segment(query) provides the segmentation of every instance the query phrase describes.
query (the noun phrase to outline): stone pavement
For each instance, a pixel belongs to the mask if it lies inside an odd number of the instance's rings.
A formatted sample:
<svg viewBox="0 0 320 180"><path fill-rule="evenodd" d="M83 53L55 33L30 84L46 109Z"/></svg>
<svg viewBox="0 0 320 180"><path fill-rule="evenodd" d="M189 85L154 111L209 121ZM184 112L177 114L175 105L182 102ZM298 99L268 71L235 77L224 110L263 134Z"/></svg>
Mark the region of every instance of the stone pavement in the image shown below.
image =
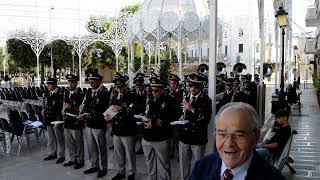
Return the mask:
<svg viewBox="0 0 320 180"><path fill-rule="evenodd" d="M320 110L317 104L315 95L312 89L306 89L301 96L303 106L301 114L293 112L291 121L292 127L300 133L294 137L291 154L295 162L293 166L296 170L298 174L291 175L286 167L283 171L287 178L295 180L302 179L320 179L320 147L318 138L320 134L317 130L320 126ZM84 169L74 170L71 168L66 168L61 165L57 165L54 161L46 162L42 160L46 153L45 144L46 140L42 138L42 141L38 144L32 136L31 143L32 147L29 151L25 144L24 144L20 158L17 155L17 142L15 141L10 149L10 154L6 156L3 155L2 146L0 148L0 180L35 180L39 179L54 180L92 180L97 179L96 174L88 175L83 174ZM146 169L143 155L137 155L137 174L136 179L141 180L147 180ZM270 106L272 87L268 85L267 89L266 100L266 117L270 117ZM113 164L112 151L109 150L108 154L110 171L104 179L111 179L116 173L116 171L112 170ZM178 179L179 170L177 160L171 160L172 179ZM108 143L111 144L111 138L108 138Z"/></svg>
<svg viewBox="0 0 320 180"><path fill-rule="evenodd" d="M292 148L290 153L295 162L292 165L297 172L295 175L291 175L288 171L288 169L284 169L284 173L288 179L296 180L305 179L320 179L320 109L317 103L317 98L311 84L308 89L302 91L301 102L303 105L301 113L296 112L292 113L290 123L292 128L298 131L299 134L293 136Z"/></svg>

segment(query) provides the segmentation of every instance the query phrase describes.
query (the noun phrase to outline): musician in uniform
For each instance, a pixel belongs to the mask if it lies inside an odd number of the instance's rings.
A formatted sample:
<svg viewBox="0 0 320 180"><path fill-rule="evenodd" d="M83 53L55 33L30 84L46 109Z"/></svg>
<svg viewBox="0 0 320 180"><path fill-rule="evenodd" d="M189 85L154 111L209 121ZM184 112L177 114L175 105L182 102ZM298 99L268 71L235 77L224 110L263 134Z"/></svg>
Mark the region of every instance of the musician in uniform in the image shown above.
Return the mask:
<svg viewBox="0 0 320 180"><path fill-rule="evenodd" d="M219 74L221 75L217 75L217 80L216 91L217 93L215 94L219 94L225 91L225 86L223 82L224 80L224 74Z"/></svg>
<svg viewBox="0 0 320 180"><path fill-rule="evenodd" d="M231 102L246 102L246 97L244 93L241 89L242 89L241 87L241 83L239 79L238 78L234 78L233 81L233 92L234 90L233 96L231 100Z"/></svg>
<svg viewBox="0 0 320 180"><path fill-rule="evenodd" d="M84 171L85 174L89 174L91 173L98 172L97 178L101 178L106 175L107 171L107 160L106 137L106 133L107 123L104 119L103 113L108 109L109 105L109 101L110 95L106 87L102 83L103 76L97 74L90 74L89 80L91 88L87 92L84 99L82 104L83 108L80 114L77 118L80 120L86 120L86 130L89 160L90 160L90 168Z"/></svg>
<svg viewBox="0 0 320 180"><path fill-rule="evenodd" d="M135 115L140 115L144 116L145 114L146 109L146 105L148 93L145 86L144 81L145 75L142 73L138 73L134 79L133 83L134 85L134 89L135 90L131 91L131 96L130 105L129 103L131 113L132 113ZM139 126L138 129L138 133L136 142L137 148L136 154L143 154L142 143L141 145L142 137L142 132L143 126ZM141 121L137 119L136 119L136 121Z"/></svg>
<svg viewBox="0 0 320 180"><path fill-rule="evenodd" d="M234 92L233 85L233 79L231 78L227 78L224 83L225 85L225 89L226 89L223 95L223 97L220 102L219 104L222 106L230 102L231 102Z"/></svg>
<svg viewBox="0 0 320 180"><path fill-rule="evenodd" d="M81 169L84 165L84 148L83 135L84 121L79 121L76 117L79 113L79 108L83 100L84 96L83 92L82 92L81 88L77 87L78 82L79 78L73 74L69 74L65 76L68 81L68 86L64 94L64 109L63 111L65 124L64 125L64 131L66 146L69 152L70 156L70 161L64 164L64 166L70 166L75 165L73 169Z"/></svg>
<svg viewBox="0 0 320 180"><path fill-rule="evenodd" d="M129 90L126 85L128 78L118 72L114 77L113 82L115 85L115 91L111 99L111 107L114 112L118 113L112 118L105 116L105 120L112 123L113 136L114 150L114 165L118 171L116 175L111 180L120 180L126 177L126 163L128 168L128 180L134 180L135 175L136 171L136 164L135 145L137 130L137 125L133 117L129 110L129 102L131 99L131 95Z"/></svg>
<svg viewBox="0 0 320 180"><path fill-rule="evenodd" d="M207 130L210 120L212 112L212 102L206 93L203 92L203 81L205 81L204 77L200 75L196 74L191 74L189 78L190 93L185 99L183 103L183 110L184 112L183 119L190 121L180 127L179 136L179 155L180 177L181 179L185 180L190 178L190 168L192 168L195 162L199 159L204 156L207 140Z"/></svg>
<svg viewBox="0 0 320 180"><path fill-rule="evenodd" d="M257 87L254 82L253 84L251 81L250 76L246 76L248 75L244 76L244 87L243 91L246 97L246 101L245 102L249 104L255 108L256 108L257 91Z"/></svg>
<svg viewBox="0 0 320 180"><path fill-rule="evenodd" d="M48 78L47 82L46 83L48 87L49 93L44 110L44 123L47 127L48 137L48 146L49 156L43 159L46 160L52 160L57 158L57 147L59 146L58 160L56 162L57 164L62 163L65 159L65 146L64 131L63 124L52 124L58 121L62 121L63 119L62 115L63 101L63 91L57 87L57 79L53 78Z"/></svg>
<svg viewBox="0 0 320 180"><path fill-rule="evenodd" d="M171 174L169 152L169 140L172 136L172 131L170 123L172 120L171 116L173 113L172 105L173 103L171 98L165 92L165 85L166 83L156 77L152 77L150 80L150 85L152 89L152 99L148 99L146 110L146 118L144 121L144 125L142 145L145 157L147 168L147 172L150 180L167 180L171 179Z"/></svg>
<svg viewBox="0 0 320 180"><path fill-rule="evenodd" d="M180 86L179 81L180 83L180 78L176 75L175 74L171 74L169 77L169 85L168 92L169 96L173 99L173 103L172 105L174 109L173 110L174 114L172 114L172 121L178 121L181 116L183 112L181 107L181 103L182 103L184 96L183 98L184 91ZM175 150L177 153L178 151L178 135L177 130L178 129L174 128L172 141L170 143L170 157L174 157Z"/></svg>

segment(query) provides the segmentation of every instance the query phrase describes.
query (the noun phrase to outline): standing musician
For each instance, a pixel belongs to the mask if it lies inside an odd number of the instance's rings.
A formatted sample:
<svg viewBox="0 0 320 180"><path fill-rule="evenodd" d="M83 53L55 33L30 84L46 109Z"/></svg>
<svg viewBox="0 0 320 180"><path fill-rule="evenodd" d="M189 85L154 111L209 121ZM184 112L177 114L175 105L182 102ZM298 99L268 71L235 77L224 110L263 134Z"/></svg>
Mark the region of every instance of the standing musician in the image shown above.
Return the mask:
<svg viewBox="0 0 320 180"><path fill-rule="evenodd" d="M106 137L106 133L107 123L104 119L103 113L108 109L109 105L109 99L110 95L106 87L102 83L103 76L97 74L90 74L89 80L91 87L87 92L83 101L83 109L77 119L86 121L86 130L88 149L89 152L90 168L84 171L85 174L90 174L96 172L98 172L97 178L101 178L107 174L107 167L108 163L107 160Z"/></svg>
<svg viewBox="0 0 320 180"><path fill-rule="evenodd" d="M231 78L227 78L227 80L226 78L224 82L225 88L225 92L223 94L222 98L219 100L217 100L217 113L221 107L226 104L232 101L232 98L234 94L233 79Z"/></svg>
<svg viewBox="0 0 320 180"><path fill-rule="evenodd" d="M171 98L173 98L173 103L172 105L174 109L173 110L174 114L172 114L172 121L176 121L179 120L179 119L183 113L183 111L181 107L181 103L182 103L184 97L183 96L184 93L182 88L180 86L179 81L180 83L180 78L176 75L175 74L171 74L169 77L169 84L168 93ZM178 151L178 135L176 127L173 132L173 137L171 142L170 143L170 157L174 157L175 150L177 153Z"/></svg>
<svg viewBox="0 0 320 180"><path fill-rule="evenodd" d="M156 77L152 77L150 80L150 84L152 91L152 98L148 100L147 105L146 112L146 118L144 121L144 125L142 145L144 153L147 166L147 172L150 180L167 180L171 179L171 174L169 152L169 140L172 136L172 129L170 123L172 121L171 116L173 113L172 102L172 98L169 97L165 91L165 85L166 83Z"/></svg>
<svg viewBox="0 0 320 180"><path fill-rule="evenodd" d="M134 79L133 83L134 85L134 90L131 91L131 98L129 106L131 113L135 115L140 115L145 116L146 106L147 99L148 95L144 82L145 75L142 73L138 73ZM139 126L138 129L138 133L136 143L138 147L136 153L137 154L143 154L142 143L141 145L142 138L142 134L143 126Z"/></svg>
<svg viewBox="0 0 320 180"><path fill-rule="evenodd" d="M111 180L120 180L126 177L126 164L128 165L128 169L129 174L128 176L128 180L134 180L135 175L136 171L136 165L135 144L137 132L137 124L133 118L133 114L130 113L128 105L131 98L131 95L127 87L126 83L129 78L118 73L114 77L113 82L115 85L115 90L113 95L111 98L111 107L114 112L118 113L112 118L105 116L105 120L112 123L113 136L114 150L114 162L115 166L118 171L116 175Z"/></svg>
<svg viewBox="0 0 320 180"><path fill-rule="evenodd" d="M48 135L48 148L49 154L50 155L43 159L46 160L44 161L56 159L57 157L57 146L59 146L59 150L60 150L58 154L59 156L58 160L55 162L58 164L62 163L65 159L65 146L64 131L63 124L52 124L52 122L57 121L62 121L63 117L61 112L63 107L63 91L58 88L57 83L57 79L53 78L48 78L47 82L46 83L48 87L49 92L49 96L47 98L46 105L44 111L44 123L47 127Z"/></svg>
<svg viewBox="0 0 320 180"><path fill-rule="evenodd" d="M183 102L184 120L188 120L189 122L183 125L179 132L179 155L180 175L181 179L185 180L190 178L190 168L192 168L196 160L197 160L204 156L206 144L208 140L207 137L207 130L210 120L212 112L211 106L212 102L206 93L203 92L203 81L206 81L202 75L195 74L191 74L189 77L190 92Z"/></svg>
<svg viewBox="0 0 320 180"><path fill-rule="evenodd" d="M72 74L69 74L65 76L68 81L68 87L65 91L64 98L64 106L63 111L65 124L64 125L64 131L66 146L69 152L70 156L70 161L64 164L65 167L75 165L73 169L81 169L84 165L84 149L83 134L84 122L78 120L75 116L79 114L79 108L82 103L84 96L83 92L82 92L81 88L77 87L79 79L78 77Z"/></svg>

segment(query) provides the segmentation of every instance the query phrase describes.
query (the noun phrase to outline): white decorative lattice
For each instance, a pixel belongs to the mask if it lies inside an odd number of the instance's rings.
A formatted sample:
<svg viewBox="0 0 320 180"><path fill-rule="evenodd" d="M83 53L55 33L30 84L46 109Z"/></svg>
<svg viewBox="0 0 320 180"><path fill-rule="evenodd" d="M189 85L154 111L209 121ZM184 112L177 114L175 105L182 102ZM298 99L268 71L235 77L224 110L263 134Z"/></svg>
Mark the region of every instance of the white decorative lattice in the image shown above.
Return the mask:
<svg viewBox="0 0 320 180"><path fill-rule="evenodd" d="M178 28L179 27L179 23L180 23L178 14L172 11L168 11L168 12L163 13L161 17L160 18L160 24L162 28L166 31L170 32Z"/></svg>
<svg viewBox="0 0 320 180"><path fill-rule="evenodd" d="M182 23L185 30L186 28L186 31L191 32L195 31L196 30L200 27L200 19L198 15L194 12L186 12L185 14L184 12Z"/></svg>
<svg viewBox="0 0 320 180"><path fill-rule="evenodd" d="M142 13L141 20L142 20L141 22L143 30L149 33L152 33L157 28L159 20L158 21L159 13L153 12L148 12L150 11Z"/></svg>

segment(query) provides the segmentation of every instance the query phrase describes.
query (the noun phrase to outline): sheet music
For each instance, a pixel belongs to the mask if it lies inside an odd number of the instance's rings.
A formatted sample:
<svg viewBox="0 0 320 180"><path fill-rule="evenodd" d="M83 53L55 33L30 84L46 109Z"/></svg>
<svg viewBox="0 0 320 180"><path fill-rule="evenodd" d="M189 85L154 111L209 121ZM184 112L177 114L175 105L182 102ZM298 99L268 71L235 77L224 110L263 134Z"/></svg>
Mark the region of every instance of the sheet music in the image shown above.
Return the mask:
<svg viewBox="0 0 320 180"><path fill-rule="evenodd" d="M113 111L113 106L111 106L102 114L106 117L107 116L109 116L110 120L111 119L119 112Z"/></svg>
<svg viewBox="0 0 320 180"><path fill-rule="evenodd" d="M174 121L169 124L174 125L183 125L188 123L189 122L191 121L187 120L182 120L180 121Z"/></svg>
<svg viewBox="0 0 320 180"><path fill-rule="evenodd" d="M149 122L150 120L150 119L144 116L138 115L134 115L134 117L143 121L144 122Z"/></svg>
<svg viewBox="0 0 320 180"><path fill-rule="evenodd" d="M30 124L31 125L36 128L41 127L39 126L43 126L43 123L39 121L36 121Z"/></svg>
<svg viewBox="0 0 320 180"><path fill-rule="evenodd" d="M77 116L77 115L69 113L66 113L65 115L76 118Z"/></svg>
<svg viewBox="0 0 320 180"><path fill-rule="evenodd" d="M51 124L63 124L65 122L63 121L55 121L51 122Z"/></svg>

